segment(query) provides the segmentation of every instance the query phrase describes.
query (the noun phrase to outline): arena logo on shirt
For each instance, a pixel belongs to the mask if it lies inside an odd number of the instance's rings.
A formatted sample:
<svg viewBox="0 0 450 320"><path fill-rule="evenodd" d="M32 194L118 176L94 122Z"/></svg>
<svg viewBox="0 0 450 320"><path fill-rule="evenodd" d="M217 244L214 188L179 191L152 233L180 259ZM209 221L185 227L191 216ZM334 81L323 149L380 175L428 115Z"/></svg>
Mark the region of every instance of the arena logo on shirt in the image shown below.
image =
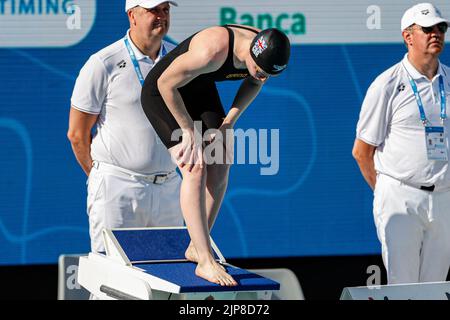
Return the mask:
<svg viewBox="0 0 450 320"><path fill-rule="evenodd" d="M40 47L67 47L75 45L85 38L90 31L94 23L96 15L96 0L0 0L0 39L0 47L17 48Z"/></svg>

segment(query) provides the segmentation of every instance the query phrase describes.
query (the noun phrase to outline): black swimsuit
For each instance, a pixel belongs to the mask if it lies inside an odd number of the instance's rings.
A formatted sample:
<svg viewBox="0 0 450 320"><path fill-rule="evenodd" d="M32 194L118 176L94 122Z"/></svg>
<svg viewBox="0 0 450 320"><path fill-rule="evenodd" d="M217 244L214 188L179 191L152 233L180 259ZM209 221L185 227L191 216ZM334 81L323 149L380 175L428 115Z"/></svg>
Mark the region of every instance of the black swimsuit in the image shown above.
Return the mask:
<svg viewBox="0 0 450 320"><path fill-rule="evenodd" d="M241 80L249 76L248 69L235 69L233 62L234 33L228 26L224 26L227 30L229 34L229 44L228 55L223 65L217 70L213 72L200 75L184 86L178 89L181 95L186 108L189 114L194 121L202 121L203 127L203 132L212 128L217 129L222 124L225 114L215 82L220 81L226 81ZM171 148L179 143L179 140L171 141L172 133L180 127L167 107L158 90L157 81L166 68L179 56L188 51L191 40L196 35L196 33L182 42L175 48L160 60L152 69L146 78L142 91L141 98L142 107L146 115L160 138L167 148ZM246 29L258 33L255 30L240 26L230 25L230 27Z"/></svg>

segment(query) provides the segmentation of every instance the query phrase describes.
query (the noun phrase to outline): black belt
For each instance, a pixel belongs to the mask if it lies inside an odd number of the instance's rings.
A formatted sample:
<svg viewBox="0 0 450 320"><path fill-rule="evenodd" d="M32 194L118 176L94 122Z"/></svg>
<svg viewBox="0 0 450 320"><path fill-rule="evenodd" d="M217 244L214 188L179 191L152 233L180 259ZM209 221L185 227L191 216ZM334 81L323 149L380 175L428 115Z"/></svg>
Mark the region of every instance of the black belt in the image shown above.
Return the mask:
<svg viewBox="0 0 450 320"><path fill-rule="evenodd" d="M433 192L435 188L435 185L431 185L433 186L420 186L420 189L423 190L431 192Z"/></svg>

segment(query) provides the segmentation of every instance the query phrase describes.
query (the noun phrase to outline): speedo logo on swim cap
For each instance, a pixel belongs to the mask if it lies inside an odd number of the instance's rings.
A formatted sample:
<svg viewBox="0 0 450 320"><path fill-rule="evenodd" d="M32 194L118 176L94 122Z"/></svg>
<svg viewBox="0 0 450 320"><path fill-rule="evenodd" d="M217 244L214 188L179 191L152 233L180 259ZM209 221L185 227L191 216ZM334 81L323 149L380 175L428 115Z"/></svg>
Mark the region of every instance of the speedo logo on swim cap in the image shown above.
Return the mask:
<svg viewBox="0 0 450 320"><path fill-rule="evenodd" d="M257 57L266 49L267 49L267 44L263 36L261 36L255 43L252 49L253 54Z"/></svg>
<svg viewBox="0 0 450 320"><path fill-rule="evenodd" d="M273 65L273 70L271 71L275 72L279 72L283 70L288 66L286 64L281 66L277 65Z"/></svg>

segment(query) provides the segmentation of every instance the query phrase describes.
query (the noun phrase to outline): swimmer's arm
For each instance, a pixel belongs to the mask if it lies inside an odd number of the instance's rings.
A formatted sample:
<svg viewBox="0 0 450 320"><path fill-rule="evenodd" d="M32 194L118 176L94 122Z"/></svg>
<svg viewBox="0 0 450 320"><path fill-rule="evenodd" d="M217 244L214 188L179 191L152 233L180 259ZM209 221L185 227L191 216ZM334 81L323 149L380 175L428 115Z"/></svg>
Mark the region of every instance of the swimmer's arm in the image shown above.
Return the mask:
<svg viewBox="0 0 450 320"><path fill-rule="evenodd" d="M260 91L264 83L251 77L249 77L244 80L239 89L233 102L232 106L225 119L224 124L230 125L233 127L240 116L250 104L256 97Z"/></svg>
<svg viewBox="0 0 450 320"><path fill-rule="evenodd" d="M181 128L193 130L194 126L193 120L188 113L178 89L184 86L200 75L218 70L226 58L223 53L215 47L209 47L206 45L197 45L190 49L185 53L174 60L170 65L162 74L158 80L158 89L168 108Z"/></svg>

